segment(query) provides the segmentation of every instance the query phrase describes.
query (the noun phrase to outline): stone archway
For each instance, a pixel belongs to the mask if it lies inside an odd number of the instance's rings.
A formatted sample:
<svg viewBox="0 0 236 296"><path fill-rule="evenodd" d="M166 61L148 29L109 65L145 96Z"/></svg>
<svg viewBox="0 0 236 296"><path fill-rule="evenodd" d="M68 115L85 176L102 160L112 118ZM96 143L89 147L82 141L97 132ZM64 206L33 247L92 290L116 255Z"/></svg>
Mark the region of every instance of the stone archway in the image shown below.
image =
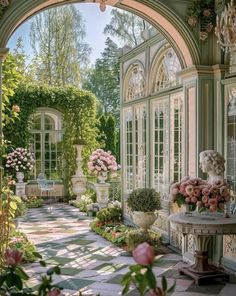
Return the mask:
<svg viewBox="0 0 236 296"><path fill-rule="evenodd" d="M106 4L126 10L128 10L142 17L152 23L163 35L167 39L174 49L182 62L182 68L185 68L194 65L200 64L200 50L194 36L185 23L176 13L160 1L148 0L107 0ZM12 2L5 12L0 22L0 48L5 48L10 37L15 30L26 20L35 14L50 7L57 5L85 2L99 3L98 0L51 0L37 0L35 1L29 0L22 1L12 1Z"/></svg>

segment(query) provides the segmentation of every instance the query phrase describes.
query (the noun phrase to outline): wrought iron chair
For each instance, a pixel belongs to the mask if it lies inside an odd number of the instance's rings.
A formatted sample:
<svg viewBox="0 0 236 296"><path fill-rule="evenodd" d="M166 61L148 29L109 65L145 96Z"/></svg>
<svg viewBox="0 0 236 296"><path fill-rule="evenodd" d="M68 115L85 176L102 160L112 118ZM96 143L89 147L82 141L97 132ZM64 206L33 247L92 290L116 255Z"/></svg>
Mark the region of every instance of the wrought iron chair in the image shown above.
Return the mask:
<svg viewBox="0 0 236 296"><path fill-rule="evenodd" d="M52 210L52 201L51 197L49 200L49 192L52 192L54 190L55 182L54 180L50 180L46 179L46 175L42 173L41 172L38 176L37 180L38 186L41 192L41 196L43 196L45 192L50 204L50 208L48 209Z"/></svg>

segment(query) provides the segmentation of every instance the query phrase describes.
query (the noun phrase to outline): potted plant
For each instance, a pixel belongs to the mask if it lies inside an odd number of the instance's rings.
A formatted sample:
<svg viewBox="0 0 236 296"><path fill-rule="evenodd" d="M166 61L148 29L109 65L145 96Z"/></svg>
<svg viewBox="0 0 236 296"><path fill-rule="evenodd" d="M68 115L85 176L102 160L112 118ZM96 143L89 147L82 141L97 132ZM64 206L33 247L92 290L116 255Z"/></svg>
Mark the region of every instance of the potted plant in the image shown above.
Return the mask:
<svg viewBox="0 0 236 296"><path fill-rule="evenodd" d="M155 210L159 210L161 207L160 196L161 195L154 190L154 189L145 188L141 188L133 191L132 191L127 200L127 203L132 212L132 217L135 224L142 228L146 230L149 229L152 224L153 224L157 217Z"/></svg>

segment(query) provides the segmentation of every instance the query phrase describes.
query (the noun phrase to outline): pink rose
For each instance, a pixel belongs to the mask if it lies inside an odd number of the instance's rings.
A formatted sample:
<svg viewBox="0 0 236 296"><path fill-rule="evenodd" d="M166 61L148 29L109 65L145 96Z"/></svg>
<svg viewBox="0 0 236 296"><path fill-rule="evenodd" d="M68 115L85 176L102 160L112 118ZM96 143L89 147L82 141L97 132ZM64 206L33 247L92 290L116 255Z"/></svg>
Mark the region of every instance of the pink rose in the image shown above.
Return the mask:
<svg viewBox="0 0 236 296"><path fill-rule="evenodd" d="M196 26L197 22L197 18L194 16L190 16L187 21L189 26L192 28Z"/></svg>
<svg viewBox="0 0 236 296"><path fill-rule="evenodd" d="M210 195L210 191L209 187L204 187L202 190L202 194L205 196L209 196Z"/></svg>
<svg viewBox="0 0 236 296"><path fill-rule="evenodd" d="M58 296L62 295L61 292L62 291L58 288L53 288L49 293L48 291L47 296Z"/></svg>
<svg viewBox="0 0 236 296"><path fill-rule="evenodd" d="M210 17L211 15L211 9L204 9L203 14L205 17Z"/></svg>
<svg viewBox="0 0 236 296"><path fill-rule="evenodd" d="M194 192L194 188L193 185L187 185L185 190L186 190L187 195L191 196L191 194L192 196Z"/></svg>
<svg viewBox="0 0 236 296"><path fill-rule="evenodd" d="M134 259L138 264L143 265L149 265L153 263L154 257L155 257L153 248L147 243L145 242L139 245L133 250L132 254Z"/></svg>
<svg viewBox="0 0 236 296"><path fill-rule="evenodd" d="M209 207L210 206L209 203L205 203L204 205L205 207Z"/></svg>
<svg viewBox="0 0 236 296"><path fill-rule="evenodd" d="M217 199L215 198L210 198L208 202L210 205L211 206L212 205L216 206L218 203Z"/></svg>
<svg viewBox="0 0 236 296"><path fill-rule="evenodd" d="M201 194L201 189L199 187L195 187L194 189L194 193L193 193L195 197L199 197Z"/></svg>
<svg viewBox="0 0 236 296"><path fill-rule="evenodd" d="M197 200L198 201L196 196L192 196L194 197L191 197L191 202L195 204L196 202L197 204Z"/></svg>
<svg viewBox="0 0 236 296"><path fill-rule="evenodd" d="M17 250L15 250L7 249L4 255L5 260L7 264L8 265L14 267L21 263L22 259L23 253Z"/></svg>

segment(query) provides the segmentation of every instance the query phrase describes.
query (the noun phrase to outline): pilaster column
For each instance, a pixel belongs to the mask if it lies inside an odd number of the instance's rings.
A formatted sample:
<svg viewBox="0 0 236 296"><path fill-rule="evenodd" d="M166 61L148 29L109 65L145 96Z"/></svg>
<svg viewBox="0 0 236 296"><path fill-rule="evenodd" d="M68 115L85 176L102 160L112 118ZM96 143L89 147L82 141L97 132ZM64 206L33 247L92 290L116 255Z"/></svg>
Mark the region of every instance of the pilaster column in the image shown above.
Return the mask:
<svg viewBox="0 0 236 296"><path fill-rule="evenodd" d="M2 184L3 171L2 162L2 156L3 138L3 122L2 105L2 88L3 80L2 65L5 58L6 57L9 50L10 49L4 48L0 48L0 190L1 192Z"/></svg>
<svg viewBox="0 0 236 296"><path fill-rule="evenodd" d="M204 150L213 149L217 149L216 127L215 125L217 116L216 115L217 98L222 95L219 87L220 79L225 71L225 66L217 65L215 66L193 66L180 72L180 77L183 83L185 104L184 103L185 108L184 112L185 116L184 125L185 142L183 147L185 152L185 166L183 169L184 175L197 176L202 177L202 173L199 168L199 153Z"/></svg>

